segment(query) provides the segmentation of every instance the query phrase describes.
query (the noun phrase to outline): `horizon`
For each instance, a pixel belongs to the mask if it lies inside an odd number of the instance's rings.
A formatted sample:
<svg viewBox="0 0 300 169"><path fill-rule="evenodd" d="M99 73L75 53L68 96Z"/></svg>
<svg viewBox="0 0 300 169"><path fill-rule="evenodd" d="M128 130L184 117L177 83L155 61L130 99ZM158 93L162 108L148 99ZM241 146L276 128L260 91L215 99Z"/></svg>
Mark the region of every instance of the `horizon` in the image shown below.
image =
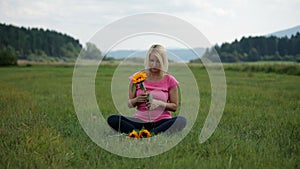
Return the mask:
<svg viewBox="0 0 300 169"><path fill-rule="evenodd" d="M235 41L235 40L239 41L243 38L256 37L263 36L267 37L268 36L272 36L272 34L280 33L287 30L292 29L299 27L300 27L300 24L284 29L278 30L273 32L267 33L263 35L251 35L243 36L238 39L237 38L229 42L225 41L226 42L221 42L217 44L211 44L211 46L219 45L217 46L219 46L225 43L231 43ZM69 36L79 41L80 44L84 47L85 47L86 43L81 43L79 39L70 35L66 33L60 32L56 30L47 28L37 27L27 27L25 26L8 23L6 23L0 22L0 24L3 24L9 26L11 25L12 26L20 28L33 29L40 29L45 31L49 30L50 31L54 31L54 32ZM148 50L148 48L139 48L133 49L135 48L122 47L122 46L114 50L114 47L110 50L107 52L124 51L141 51ZM174 46L169 46L165 48L168 50L177 50L190 49L190 48L184 47L182 44L178 45L178 44ZM205 49L209 47L203 47L197 46L199 47L191 47L191 50L192 49L196 49L198 48ZM166 44L166 42L162 43L158 42L157 44ZM155 44L157 42L152 42L152 44ZM181 45L183 47L178 47ZM300 32L300 31L296 31L299 32ZM88 42L90 42L89 40Z"/></svg>
<svg viewBox="0 0 300 169"><path fill-rule="evenodd" d="M168 14L188 22L201 32L208 40L213 45L217 44L228 43L241 39L242 37L259 36L268 34L293 27L299 25L300 14L298 10L300 7L300 1L296 0L280 1L271 1L273 2L255 0L250 2L247 1L231 0L224 2L213 2L206 0L202 1L190 0L186 1L180 0L176 0L171 4L167 2L159 0L154 0L150 2L139 3L138 1L132 0L128 2L118 1L101 1L91 0L82 2L77 0L73 1L59 1L55 0L51 2L27 0L29 1L12 0L14 1L0 1L0 21L12 25L53 30L70 36L78 40L83 45L90 40L97 31L114 22L127 16L144 13L155 13ZM138 49L144 47L139 43L129 45L125 48L131 48Z"/></svg>

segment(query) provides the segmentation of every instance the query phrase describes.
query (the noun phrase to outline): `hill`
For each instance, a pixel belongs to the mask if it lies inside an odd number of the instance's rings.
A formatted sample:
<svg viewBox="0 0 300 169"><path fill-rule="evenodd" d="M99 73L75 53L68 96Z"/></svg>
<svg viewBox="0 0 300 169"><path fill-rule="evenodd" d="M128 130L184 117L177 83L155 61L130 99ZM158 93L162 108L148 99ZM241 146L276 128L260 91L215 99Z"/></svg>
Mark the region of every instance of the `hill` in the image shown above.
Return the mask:
<svg viewBox="0 0 300 169"><path fill-rule="evenodd" d="M169 60L176 62L188 62L191 60L199 58L198 53L200 56L201 57L205 51L205 48L201 48L187 49L179 48L177 49L167 49ZM145 50L114 50L116 51L111 51L105 55L116 59L127 58L144 58L146 55L147 51ZM196 51L197 53L197 54L195 53Z"/></svg>
<svg viewBox="0 0 300 169"><path fill-rule="evenodd" d="M282 30L272 33L271 33L265 36L275 36L280 38L284 37L288 37L289 39L292 35L296 35L298 31L299 33L300 31L300 25L290 28Z"/></svg>

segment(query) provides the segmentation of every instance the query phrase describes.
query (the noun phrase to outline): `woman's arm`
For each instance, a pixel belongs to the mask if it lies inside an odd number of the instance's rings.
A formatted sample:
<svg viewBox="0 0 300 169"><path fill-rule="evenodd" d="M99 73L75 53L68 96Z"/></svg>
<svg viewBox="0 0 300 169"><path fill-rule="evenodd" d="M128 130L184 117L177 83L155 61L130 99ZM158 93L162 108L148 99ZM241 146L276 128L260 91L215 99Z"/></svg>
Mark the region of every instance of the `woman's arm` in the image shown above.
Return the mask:
<svg viewBox="0 0 300 169"><path fill-rule="evenodd" d="M167 110L175 112L177 110L178 104L178 88L177 86L175 87L169 91L169 102L164 102L159 100L153 99L152 103L151 103L147 105L150 109L154 109L158 107L159 106L165 108L165 110Z"/></svg>
<svg viewBox="0 0 300 169"><path fill-rule="evenodd" d="M177 110L178 104L178 88L177 86L175 87L169 91L169 94L170 100L166 105L166 110L169 110L175 112Z"/></svg>
<svg viewBox="0 0 300 169"><path fill-rule="evenodd" d="M147 94L143 94L136 96L136 90L134 87L132 91L132 85L133 85L131 81L129 85L129 89L128 92L129 90L128 103L128 107L131 108L135 107L137 104L141 103L148 102L148 99Z"/></svg>

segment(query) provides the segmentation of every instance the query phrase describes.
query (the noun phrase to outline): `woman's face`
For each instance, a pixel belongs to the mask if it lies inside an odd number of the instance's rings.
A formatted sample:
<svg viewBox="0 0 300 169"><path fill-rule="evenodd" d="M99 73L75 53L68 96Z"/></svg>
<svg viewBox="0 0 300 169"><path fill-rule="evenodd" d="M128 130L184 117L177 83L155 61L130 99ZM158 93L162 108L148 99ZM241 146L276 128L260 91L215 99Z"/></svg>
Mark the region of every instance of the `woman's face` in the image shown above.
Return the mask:
<svg viewBox="0 0 300 169"><path fill-rule="evenodd" d="M151 53L149 59L149 67L151 72L159 72L161 69L161 64L157 57L156 57L154 53Z"/></svg>

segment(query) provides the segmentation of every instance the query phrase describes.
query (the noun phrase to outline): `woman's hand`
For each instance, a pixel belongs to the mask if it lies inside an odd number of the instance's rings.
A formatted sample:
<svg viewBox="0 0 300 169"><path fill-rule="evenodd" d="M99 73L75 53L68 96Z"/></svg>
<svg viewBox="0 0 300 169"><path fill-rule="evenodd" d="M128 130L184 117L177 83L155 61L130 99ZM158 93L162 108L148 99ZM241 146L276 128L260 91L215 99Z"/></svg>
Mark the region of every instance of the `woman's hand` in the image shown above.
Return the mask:
<svg viewBox="0 0 300 169"><path fill-rule="evenodd" d="M144 103L150 101L148 99L148 95L143 93L143 94L138 95L135 99L136 101L136 103Z"/></svg>
<svg viewBox="0 0 300 169"><path fill-rule="evenodd" d="M146 105L148 110L151 110L155 109L159 107L163 107L163 109L166 105L166 103L163 103L165 102L158 100L154 99L150 102L147 102Z"/></svg>
<svg viewBox="0 0 300 169"><path fill-rule="evenodd" d="M134 98L128 100L128 105L130 108L134 107L138 104L142 103L146 103L149 102L148 95L146 94L141 94L139 95Z"/></svg>

